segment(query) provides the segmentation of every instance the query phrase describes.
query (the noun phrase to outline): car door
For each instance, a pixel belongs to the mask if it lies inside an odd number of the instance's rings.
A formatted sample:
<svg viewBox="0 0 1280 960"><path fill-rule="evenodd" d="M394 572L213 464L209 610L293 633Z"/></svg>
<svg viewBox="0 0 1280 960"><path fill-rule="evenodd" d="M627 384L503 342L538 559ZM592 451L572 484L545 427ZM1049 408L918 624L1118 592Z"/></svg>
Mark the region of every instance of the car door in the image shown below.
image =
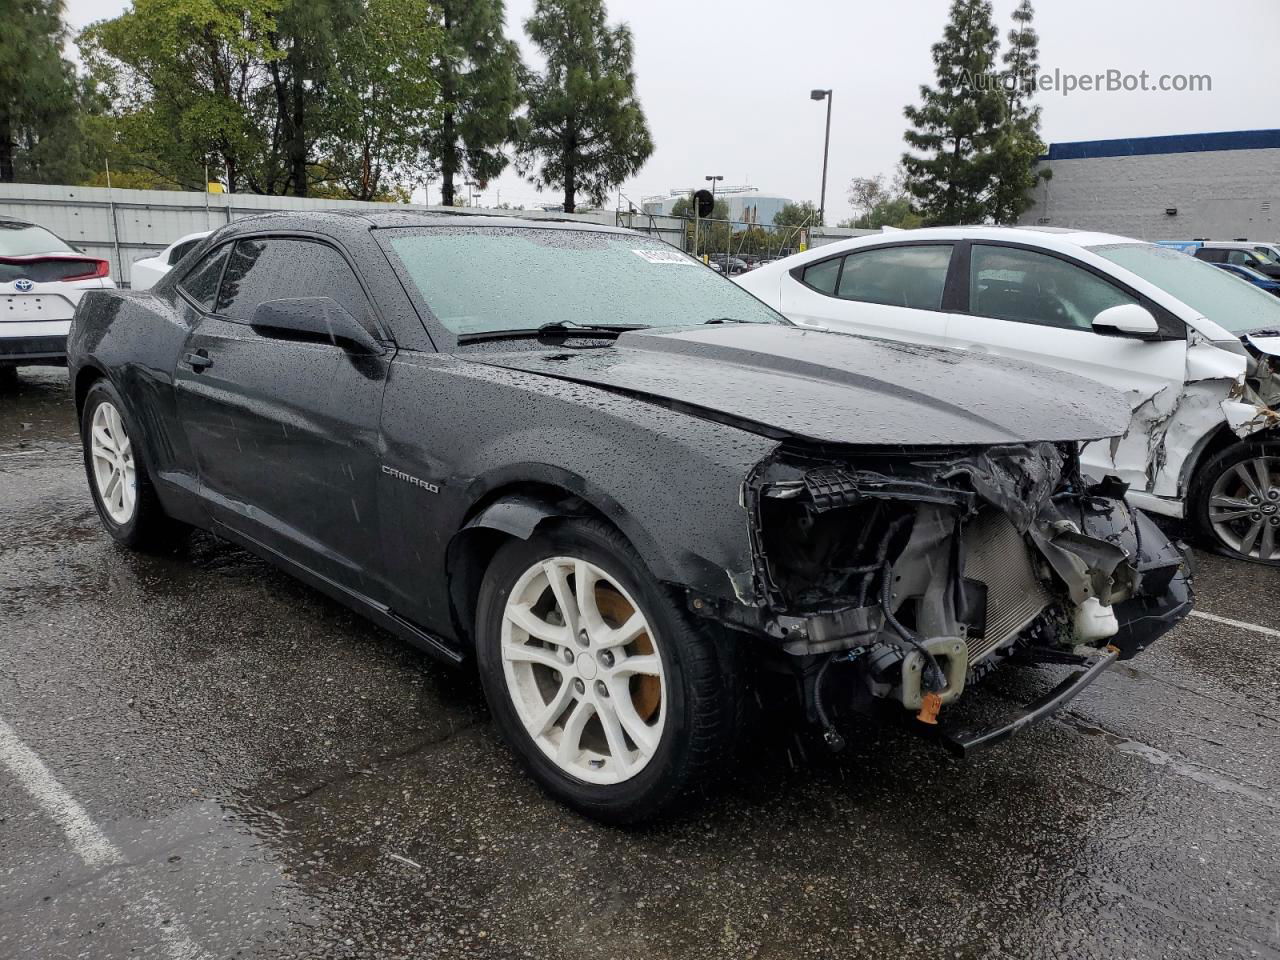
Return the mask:
<svg viewBox="0 0 1280 960"><path fill-rule="evenodd" d="M783 277L780 304L781 312L800 325L924 344L941 345L946 341L946 317L942 306L954 245L949 242L915 242L865 248L802 265Z"/></svg>
<svg viewBox="0 0 1280 960"><path fill-rule="evenodd" d="M175 377L179 412L196 457L200 492L209 504L216 523L346 587L376 598L382 593L376 491L378 487L380 411L392 350L381 356L353 355L336 344L300 335L266 334L249 325L255 308L264 301L297 297L332 297L379 338L385 339L367 296L348 260L333 246L311 237L262 236L237 239L226 254L215 303L199 309Z"/></svg>
<svg viewBox="0 0 1280 960"><path fill-rule="evenodd" d="M1084 464L1095 472L1116 473L1136 490L1147 490L1149 418L1143 416L1144 404L1163 390L1181 394L1186 376L1186 331L1175 318L1165 318L1166 329L1157 339L1096 332L1091 322L1104 309L1126 303L1140 303L1159 315L1159 308L1112 280L1069 257L1017 245L973 241L957 257L966 277L967 310L949 314L948 341L955 347L1006 356L1049 366L1096 380L1126 394L1135 417L1112 462L1109 442L1090 444L1081 456Z"/></svg>

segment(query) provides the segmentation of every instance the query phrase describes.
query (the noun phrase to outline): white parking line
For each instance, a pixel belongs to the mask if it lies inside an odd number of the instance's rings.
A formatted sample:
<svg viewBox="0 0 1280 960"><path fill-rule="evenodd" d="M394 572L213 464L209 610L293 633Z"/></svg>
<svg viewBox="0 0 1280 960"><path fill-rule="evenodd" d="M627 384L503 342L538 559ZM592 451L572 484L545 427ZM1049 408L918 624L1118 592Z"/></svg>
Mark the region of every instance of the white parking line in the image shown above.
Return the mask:
<svg viewBox="0 0 1280 960"><path fill-rule="evenodd" d="M1275 639L1280 639L1280 630L1259 625L1223 617L1197 610L1192 610L1190 616L1228 626L1246 630Z"/></svg>
<svg viewBox="0 0 1280 960"><path fill-rule="evenodd" d="M23 743L11 726L0 719L0 764L7 769L64 833L76 855L88 866L98 868L127 862L123 852L108 839L83 808L58 781L35 753ZM209 955L197 945L182 922L170 916L153 892L143 892L138 905L130 904L130 910L149 926L157 929L168 956L176 960L208 960Z"/></svg>

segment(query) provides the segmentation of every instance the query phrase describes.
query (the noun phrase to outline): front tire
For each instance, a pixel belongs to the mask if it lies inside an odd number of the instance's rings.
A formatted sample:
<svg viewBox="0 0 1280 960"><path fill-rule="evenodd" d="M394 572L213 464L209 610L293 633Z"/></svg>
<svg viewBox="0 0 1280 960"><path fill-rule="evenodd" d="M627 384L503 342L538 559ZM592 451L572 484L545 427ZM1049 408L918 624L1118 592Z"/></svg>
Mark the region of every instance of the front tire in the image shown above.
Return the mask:
<svg viewBox="0 0 1280 960"><path fill-rule="evenodd" d="M1229 556L1271 565L1280 565L1280 442L1273 440L1255 440L1234 444L1212 457L1200 471L1192 501L1193 516L1197 530L1210 543Z"/></svg>
<svg viewBox="0 0 1280 960"><path fill-rule="evenodd" d="M736 729L738 678L719 642L694 624L616 531L597 521L571 519L538 531L527 541L509 540L494 556L481 587L477 613L477 658L486 697L501 733L528 771L549 793L580 812L608 823L628 823L652 818L672 808L692 787L725 760Z"/></svg>
<svg viewBox="0 0 1280 960"><path fill-rule="evenodd" d="M105 528L117 542L134 549L160 549L170 547L189 530L165 514L138 449L138 433L129 421L120 395L106 379L95 382L87 393L81 416L81 433L86 473L96 509Z"/></svg>

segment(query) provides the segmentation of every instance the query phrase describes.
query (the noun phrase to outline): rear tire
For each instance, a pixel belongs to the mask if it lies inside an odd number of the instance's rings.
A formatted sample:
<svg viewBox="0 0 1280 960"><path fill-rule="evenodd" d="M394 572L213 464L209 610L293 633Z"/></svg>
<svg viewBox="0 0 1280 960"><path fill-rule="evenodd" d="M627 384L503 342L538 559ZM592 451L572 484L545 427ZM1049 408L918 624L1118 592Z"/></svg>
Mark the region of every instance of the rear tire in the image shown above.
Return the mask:
<svg viewBox="0 0 1280 960"><path fill-rule="evenodd" d="M721 642L694 622L649 570L620 533L600 521L575 519L540 528L528 541L511 539L497 551L485 575L478 599L476 648L481 680L498 729L531 775L548 793L587 816L616 825L646 820L671 810L689 789L724 764L737 731L739 676ZM584 595L580 581L591 585Z"/></svg>
<svg viewBox="0 0 1280 960"><path fill-rule="evenodd" d="M139 432L130 420L120 396L110 382L104 379L96 381L86 395L81 418L81 437L87 478L96 509L107 532L118 542L132 549L157 550L171 548L190 531L187 526L171 519L164 512L140 452Z"/></svg>
<svg viewBox="0 0 1280 960"><path fill-rule="evenodd" d="M1212 457L1199 471L1191 498L1192 520L1199 535L1208 543L1228 556L1275 566L1280 564L1280 440L1251 440L1233 444Z"/></svg>

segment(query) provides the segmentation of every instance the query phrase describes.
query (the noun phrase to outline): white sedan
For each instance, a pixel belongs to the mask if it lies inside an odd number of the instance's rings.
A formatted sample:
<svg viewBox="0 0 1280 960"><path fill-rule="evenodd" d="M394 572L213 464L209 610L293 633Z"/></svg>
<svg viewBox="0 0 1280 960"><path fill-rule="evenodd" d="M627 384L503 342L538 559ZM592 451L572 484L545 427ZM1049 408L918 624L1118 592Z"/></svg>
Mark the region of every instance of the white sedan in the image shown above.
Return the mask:
<svg viewBox="0 0 1280 960"><path fill-rule="evenodd" d="M735 278L736 282L801 325L895 340L1007 355L1084 375L1127 393L1133 411L1130 427L1122 436L1085 446L1081 461L1090 474L1117 476L1129 484L1129 501L1149 512L1190 519L1199 532L1228 554L1280 565L1280 300L1183 253L1125 237L1052 228L923 228L861 237L816 248Z"/></svg>
<svg viewBox="0 0 1280 960"><path fill-rule="evenodd" d="M66 341L75 308L86 290L113 287L107 260L87 256L43 227L20 220L0 218L0 385L15 381L17 367L27 365L64 365L66 357Z"/></svg>
<svg viewBox="0 0 1280 960"><path fill-rule="evenodd" d="M186 235L178 239L156 255L134 261L131 267L130 282L131 289L140 290L149 289L164 276L192 249L212 231L204 231Z"/></svg>

